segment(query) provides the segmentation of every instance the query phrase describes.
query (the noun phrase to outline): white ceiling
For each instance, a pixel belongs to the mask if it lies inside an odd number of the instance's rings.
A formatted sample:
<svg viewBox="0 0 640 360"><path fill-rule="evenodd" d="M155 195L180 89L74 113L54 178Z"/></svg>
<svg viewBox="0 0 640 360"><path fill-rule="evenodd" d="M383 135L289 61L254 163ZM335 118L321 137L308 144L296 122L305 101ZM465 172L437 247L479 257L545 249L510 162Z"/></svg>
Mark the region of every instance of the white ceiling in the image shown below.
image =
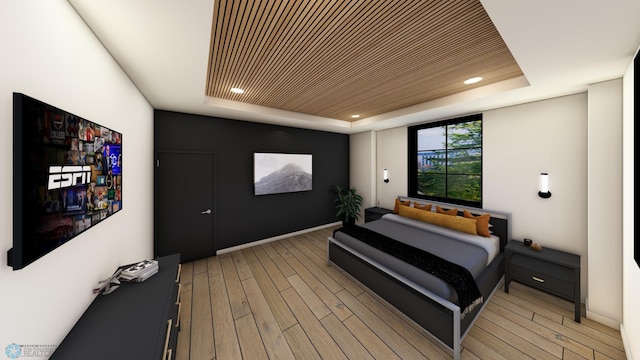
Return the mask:
<svg viewBox="0 0 640 360"><path fill-rule="evenodd" d="M525 77L487 86L354 122L325 118L204 96L214 0L68 0L155 109L337 132L347 134L424 122L506 106L585 91L590 84L622 77L640 43L640 0L535 0L480 0L523 72Z"/></svg>

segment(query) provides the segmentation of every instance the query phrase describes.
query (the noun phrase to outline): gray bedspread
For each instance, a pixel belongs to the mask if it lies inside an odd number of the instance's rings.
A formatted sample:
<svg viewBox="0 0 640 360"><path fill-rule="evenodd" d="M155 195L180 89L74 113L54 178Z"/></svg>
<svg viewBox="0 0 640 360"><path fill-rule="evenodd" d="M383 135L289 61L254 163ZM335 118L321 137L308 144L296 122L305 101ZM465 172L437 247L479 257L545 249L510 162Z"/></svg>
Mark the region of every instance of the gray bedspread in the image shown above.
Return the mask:
<svg viewBox="0 0 640 360"><path fill-rule="evenodd" d="M377 232L404 243L431 253L468 269L475 278L483 271L487 263L488 253L480 247L439 234L383 218L379 220L366 223L361 226ZM455 303L458 301L456 291L444 281L394 257L378 250L337 230L333 236L338 241L367 257L377 262L422 287L429 290L443 298Z"/></svg>

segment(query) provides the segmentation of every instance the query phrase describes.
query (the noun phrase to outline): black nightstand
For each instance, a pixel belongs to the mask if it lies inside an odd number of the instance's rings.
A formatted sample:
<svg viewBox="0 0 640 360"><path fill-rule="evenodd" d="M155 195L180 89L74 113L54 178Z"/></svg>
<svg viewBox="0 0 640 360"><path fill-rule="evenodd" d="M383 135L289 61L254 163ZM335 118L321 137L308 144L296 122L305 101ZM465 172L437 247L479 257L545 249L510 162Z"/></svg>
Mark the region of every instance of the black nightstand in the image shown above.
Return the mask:
<svg viewBox="0 0 640 360"><path fill-rule="evenodd" d="M380 219L383 215L390 213L392 213L392 210L384 208L378 207L373 207L369 208L365 208L365 222L368 222Z"/></svg>
<svg viewBox="0 0 640 360"><path fill-rule="evenodd" d="M511 279L543 291L574 302L575 310L575 321L580 322L581 309L580 296L580 256L562 251L547 248L537 251L526 246L520 241L512 240L505 246L505 292L508 292Z"/></svg>

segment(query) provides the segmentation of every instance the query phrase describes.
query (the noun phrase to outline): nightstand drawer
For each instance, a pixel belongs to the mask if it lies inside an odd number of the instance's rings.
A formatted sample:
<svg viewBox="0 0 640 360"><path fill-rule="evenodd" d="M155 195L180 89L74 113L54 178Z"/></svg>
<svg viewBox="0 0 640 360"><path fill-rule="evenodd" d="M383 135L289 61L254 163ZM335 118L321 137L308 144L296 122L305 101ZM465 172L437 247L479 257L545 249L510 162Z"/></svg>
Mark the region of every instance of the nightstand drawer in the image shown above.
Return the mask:
<svg viewBox="0 0 640 360"><path fill-rule="evenodd" d="M515 280L568 299L574 299L574 273L573 269L550 263L540 260L524 256L518 254L514 254L511 259L510 266L510 271L511 277Z"/></svg>

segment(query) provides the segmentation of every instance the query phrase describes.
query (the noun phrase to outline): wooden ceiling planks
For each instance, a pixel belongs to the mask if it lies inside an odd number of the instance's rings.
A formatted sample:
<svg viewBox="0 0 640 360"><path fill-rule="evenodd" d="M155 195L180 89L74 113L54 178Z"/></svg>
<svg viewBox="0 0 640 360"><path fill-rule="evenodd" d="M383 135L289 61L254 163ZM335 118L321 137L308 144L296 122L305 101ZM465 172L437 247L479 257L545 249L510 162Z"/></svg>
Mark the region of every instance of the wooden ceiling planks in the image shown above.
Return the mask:
<svg viewBox="0 0 640 360"><path fill-rule="evenodd" d="M360 114L362 118L381 114L443 97L474 88L522 76L522 72L478 0L459 1L353 0L215 0L205 95L214 97L352 122L351 114ZM461 81L474 76L483 76L485 80L476 85L464 85ZM230 93L231 86L245 89L245 94Z"/></svg>

